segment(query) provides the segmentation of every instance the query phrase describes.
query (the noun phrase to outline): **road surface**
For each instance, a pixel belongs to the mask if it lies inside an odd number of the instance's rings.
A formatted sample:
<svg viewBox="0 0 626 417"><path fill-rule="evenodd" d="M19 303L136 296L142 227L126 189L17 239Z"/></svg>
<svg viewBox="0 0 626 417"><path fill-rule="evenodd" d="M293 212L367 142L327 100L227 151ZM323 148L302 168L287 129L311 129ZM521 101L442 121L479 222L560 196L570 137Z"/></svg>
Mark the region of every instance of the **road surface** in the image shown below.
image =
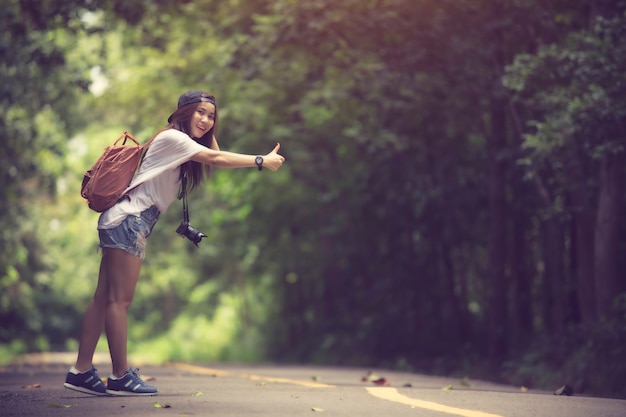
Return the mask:
<svg viewBox="0 0 626 417"><path fill-rule="evenodd" d="M197 365L173 363L162 366L142 366L139 373L160 389L156 397L96 397L82 394L62 388L68 364L48 360L17 364L0 369L0 417L41 417L70 416L103 417L118 416L137 417L144 416L295 417L300 416L323 417L337 416L356 417L453 417L626 417L626 401L578 396L558 396L548 393L466 379L462 380L380 370L299 366L273 366ZM108 364L101 362L99 374L105 378L111 368Z"/></svg>

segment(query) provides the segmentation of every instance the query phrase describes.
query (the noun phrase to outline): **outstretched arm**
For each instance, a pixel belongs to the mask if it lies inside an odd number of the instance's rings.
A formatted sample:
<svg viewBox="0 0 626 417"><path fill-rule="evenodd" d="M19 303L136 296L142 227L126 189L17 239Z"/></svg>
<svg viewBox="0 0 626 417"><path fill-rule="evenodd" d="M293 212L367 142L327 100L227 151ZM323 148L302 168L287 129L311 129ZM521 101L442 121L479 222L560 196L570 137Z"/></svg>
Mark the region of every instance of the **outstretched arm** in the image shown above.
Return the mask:
<svg viewBox="0 0 626 417"><path fill-rule="evenodd" d="M249 155L230 152L212 149L207 148L192 157L193 161L217 167L228 168L237 168L256 167L255 159L257 155ZM278 170L285 160L283 156L278 154L280 147L278 143L271 152L263 156L263 167L274 171Z"/></svg>

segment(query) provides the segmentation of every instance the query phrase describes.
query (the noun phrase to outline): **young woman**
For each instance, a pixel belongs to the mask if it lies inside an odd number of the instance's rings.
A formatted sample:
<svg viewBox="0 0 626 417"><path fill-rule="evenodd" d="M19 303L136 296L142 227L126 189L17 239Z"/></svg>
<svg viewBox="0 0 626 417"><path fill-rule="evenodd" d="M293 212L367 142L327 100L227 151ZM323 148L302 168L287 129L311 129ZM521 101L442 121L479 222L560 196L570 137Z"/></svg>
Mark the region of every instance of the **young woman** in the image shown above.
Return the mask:
<svg viewBox="0 0 626 417"><path fill-rule="evenodd" d="M209 174L211 167L236 168L250 167L275 171L284 163L284 157L278 154L279 144L267 155L247 155L221 151L215 137L217 122L217 110L215 97L202 91L192 90L180 96L177 109L168 119L168 126L156 135L148 147L138 172L129 188L129 198L121 201L100 215L98 227L102 256L97 287L84 315L76 363L68 372L64 387L92 395L157 395L157 388L147 385L127 363L127 311L132 301L144 254L146 241L159 217L177 197L182 177L186 175L188 187L193 190ZM106 333L112 364L112 372L105 385L92 363L95 348L103 329Z"/></svg>

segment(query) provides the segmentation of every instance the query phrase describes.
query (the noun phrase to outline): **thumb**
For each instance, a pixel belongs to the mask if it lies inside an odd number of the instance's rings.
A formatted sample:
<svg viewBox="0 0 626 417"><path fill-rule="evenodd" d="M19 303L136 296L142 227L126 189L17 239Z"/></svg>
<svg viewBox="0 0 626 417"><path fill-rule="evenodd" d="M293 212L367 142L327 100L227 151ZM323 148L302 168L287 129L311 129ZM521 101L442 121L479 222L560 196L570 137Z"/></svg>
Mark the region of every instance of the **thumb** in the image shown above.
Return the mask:
<svg viewBox="0 0 626 417"><path fill-rule="evenodd" d="M277 145L275 147L271 152L272 153L277 153L279 151L280 147L280 143L277 143Z"/></svg>

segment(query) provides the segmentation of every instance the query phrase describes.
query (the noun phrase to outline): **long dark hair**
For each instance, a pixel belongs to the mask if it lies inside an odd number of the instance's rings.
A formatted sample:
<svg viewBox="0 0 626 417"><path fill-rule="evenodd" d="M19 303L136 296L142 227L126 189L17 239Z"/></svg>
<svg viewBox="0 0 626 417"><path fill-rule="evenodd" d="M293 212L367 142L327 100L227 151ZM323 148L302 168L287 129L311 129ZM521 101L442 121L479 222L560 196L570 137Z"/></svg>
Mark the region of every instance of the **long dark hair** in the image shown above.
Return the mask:
<svg viewBox="0 0 626 417"><path fill-rule="evenodd" d="M191 191L205 179L209 177L211 173L211 166L193 161L185 162L181 167L181 178L187 175L187 185ZM198 102L180 107L171 115L170 122L166 128L173 128L188 134L191 138L190 121L192 116L201 102ZM218 118L216 105L215 112L215 117L213 127L200 138L192 138L197 142L207 147L211 146L217 131ZM204 97L215 99L214 97L208 94L203 94Z"/></svg>

